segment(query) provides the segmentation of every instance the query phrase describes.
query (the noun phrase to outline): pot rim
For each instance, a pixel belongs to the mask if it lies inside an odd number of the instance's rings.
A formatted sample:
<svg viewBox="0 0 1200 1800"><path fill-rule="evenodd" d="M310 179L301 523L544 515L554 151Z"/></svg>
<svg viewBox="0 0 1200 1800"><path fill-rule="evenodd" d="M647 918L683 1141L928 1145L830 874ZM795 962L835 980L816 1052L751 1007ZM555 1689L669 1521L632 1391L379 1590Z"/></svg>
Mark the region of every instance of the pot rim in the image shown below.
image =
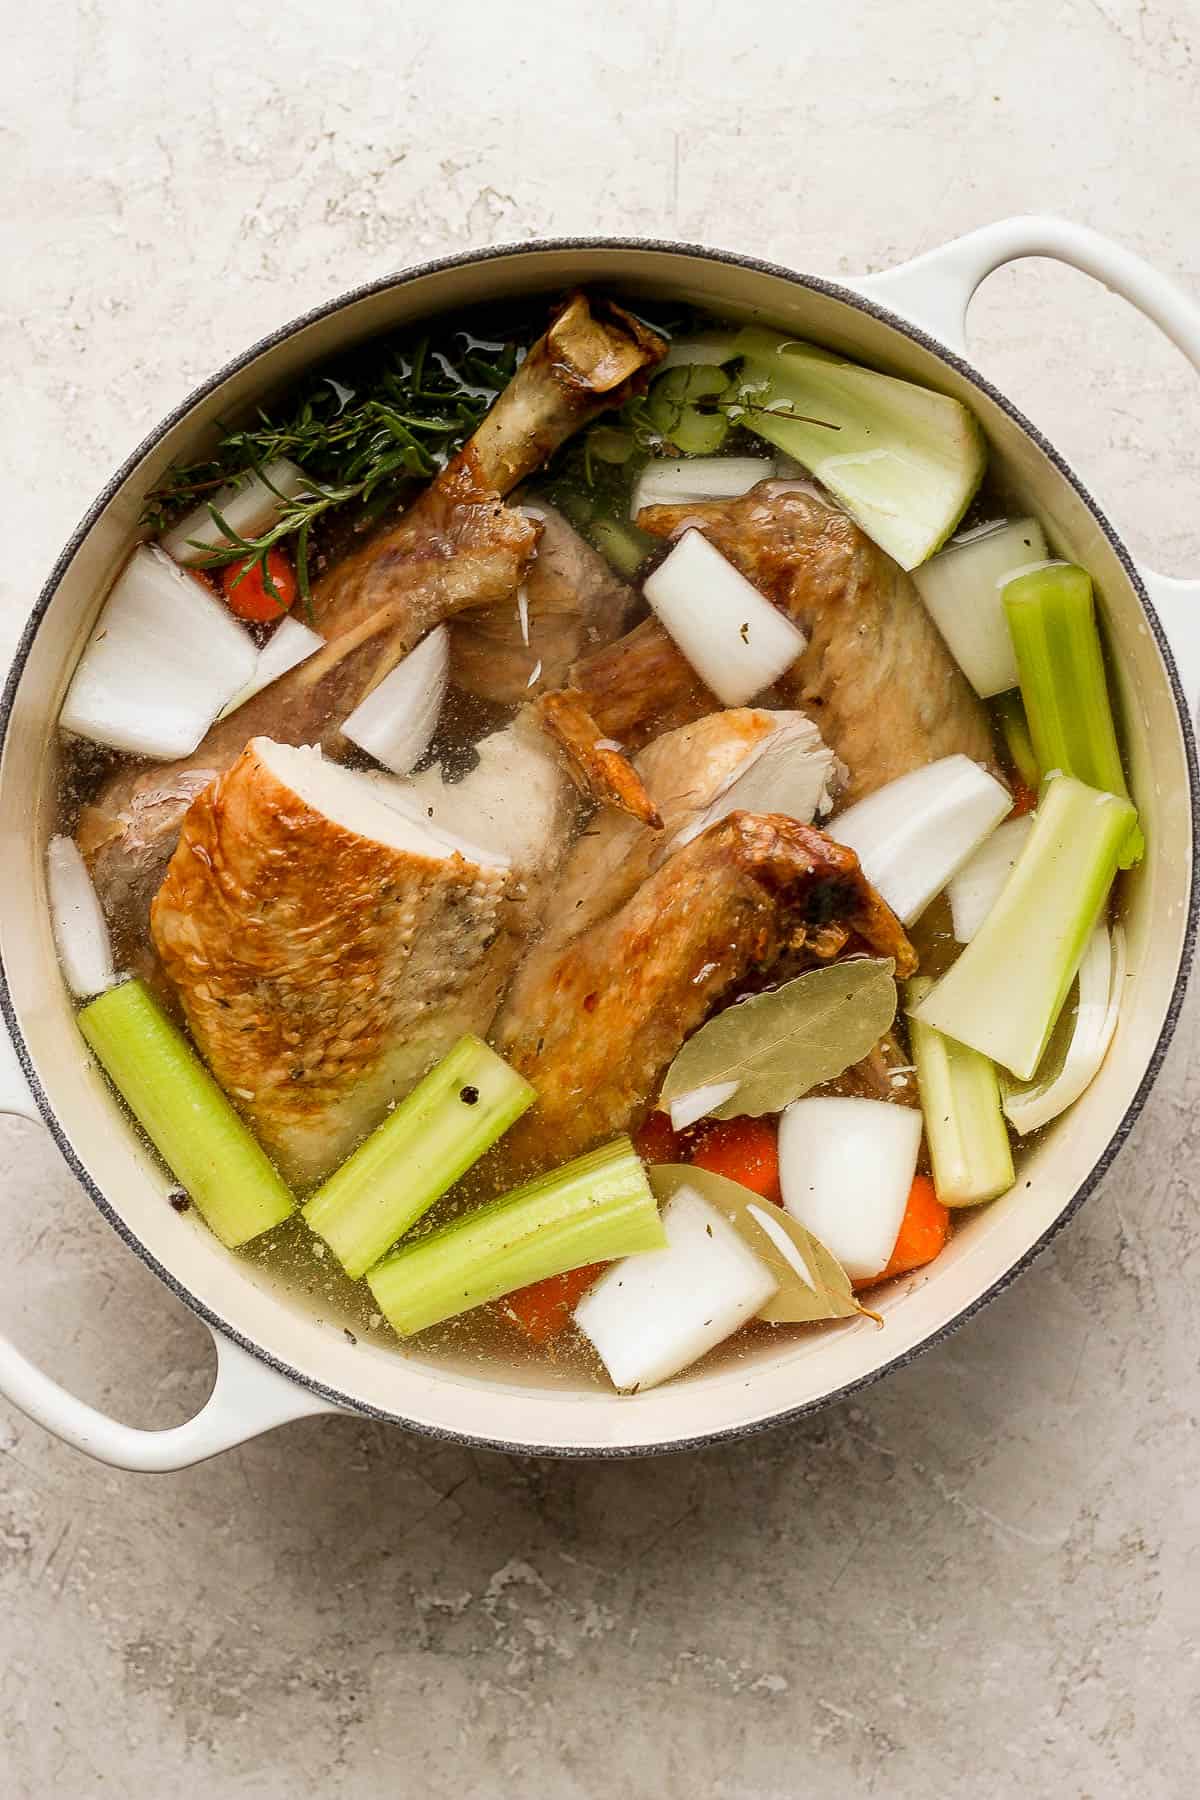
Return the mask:
<svg viewBox="0 0 1200 1800"><path fill-rule="evenodd" d="M650 252L745 269L790 283L852 307L918 344L979 389L1034 443L1081 500L1104 535L1137 596L1164 664L1184 745L1190 787L1191 865L1187 912L1178 965L1162 1026L1138 1087L1095 1164L1046 1231L1002 1274L959 1312L922 1341L823 1396L749 1422L655 1444L575 1446L515 1442L418 1421L361 1400L299 1371L232 1326L197 1296L145 1246L80 1162L34 1067L0 957L0 1009L20 1067L41 1116L71 1171L100 1212L129 1248L192 1312L251 1356L339 1409L400 1426L428 1438L502 1453L572 1460L612 1460L696 1451L797 1421L857 1393L946 1340L1021 1275L1070 1221L1103 1178L1131 1132L1159 1072L1176 1029L1195 952L1200 906L1200 783L1195 730L1170 643L1132 556L1095 497L1043 433L973 364L918 325L849 286L750 255L665 239L598 236L539 238L461 252L390 273L342 292L263 336L195 388L140 441L102 488L55 560L18 640L0 699L0 757L6 742L17 690L41 622L79 548L121 487L160 440L221 384L308 327L365 299L449 270L548 252L577 251Z"/></svg>

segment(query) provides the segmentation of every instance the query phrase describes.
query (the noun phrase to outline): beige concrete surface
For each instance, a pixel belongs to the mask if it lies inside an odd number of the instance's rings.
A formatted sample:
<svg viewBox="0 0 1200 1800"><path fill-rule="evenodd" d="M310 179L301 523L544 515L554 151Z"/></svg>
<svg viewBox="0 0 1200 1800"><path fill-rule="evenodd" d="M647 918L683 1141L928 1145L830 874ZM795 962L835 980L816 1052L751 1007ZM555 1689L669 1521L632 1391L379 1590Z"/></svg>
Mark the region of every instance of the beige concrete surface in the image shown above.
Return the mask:
<svg viewBox="0 0 1200 1800"><path fill-rule="evenodd" d="M140 1479L97 1468L0 1408L0 1793L8 1800L203 1794L217 1800L307 1798L780 1800L809 1795L1172 1800L1195 1792L1200 1736L1200 1265L1196 1213L1197 1005L1193 1002L1149 1107L1104 1187L1033 1271L956 1338L906 1371L803 1426L703 1455L619 1467L528 1463L441 1447L352 1421L299 1424L183 1476ZM698 238L833 273L884 266L1004 212L1055 209L1115 233L1200 294L1200 13L1195 0L1115 0L697 5L644 0L543 8L501 0L203 5L8 0L4 23L0 439L2 648L9 646L58 547L109 470L188 386L263 330L354 282L435 253L545 233L617 230ZM972 312L976 357L1089 473L1138 550L1177 573L1200 571L1200 382L1142 320L1078 275L1032 263L994 278ZM211 1371L204 1332L111 1235L36 1129L7 1125L0 1182L0 1320L24 1347L86 1396L141 1424L180 1420L202 1400Z"/></svg>

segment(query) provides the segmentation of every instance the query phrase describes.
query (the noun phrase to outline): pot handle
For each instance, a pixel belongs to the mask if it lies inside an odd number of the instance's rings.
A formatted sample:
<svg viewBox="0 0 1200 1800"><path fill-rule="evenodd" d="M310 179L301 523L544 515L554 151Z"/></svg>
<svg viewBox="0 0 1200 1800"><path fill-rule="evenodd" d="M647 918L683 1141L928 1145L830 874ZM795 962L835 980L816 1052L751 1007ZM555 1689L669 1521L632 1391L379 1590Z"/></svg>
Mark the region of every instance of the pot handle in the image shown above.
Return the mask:
<svg viewBox="0 0 1200 1800"><path fill-rule="evenodd" d="M1200 305L1138 255L1092 229L1052 216L1028 215L1001 220L979 228L895 268L847 281L845 285L907 319L957 353L966 354L966 316L972 296L988 275L1008 262L1028 257L1046 257L1071 265L1115 291L1158 325L1200 372ZM1195 707L1200 693L1200 582L1179 580L1142 567L1140 573L1166 631L1190 706Z"/></svg>
<svg viewBox="0 0 1200 1800"><path fill-rule="evenodd" d="M1140 564L1139 573L1167 637L1189 708L1194 718L1200 708L1200 582L1167 576Z"/></svg>
<svg viewBox="0 0 1200 1800"><path fill-rule="evenodd" d="M125 1425L74 1396L35 1366L7 1337L0 1333L0 1394L45 1429L99 1461L130 1471L161 1472L183 1469L292 1420L320 1413L342 1410L249 1354L233 1341L210 1327L217 1353L217 1373L211 1393L201 1410L183 1425L163 1430L146 1430ZM0 1112L40 1122L40 1115L6 1029L0 1024Z"/></svg>

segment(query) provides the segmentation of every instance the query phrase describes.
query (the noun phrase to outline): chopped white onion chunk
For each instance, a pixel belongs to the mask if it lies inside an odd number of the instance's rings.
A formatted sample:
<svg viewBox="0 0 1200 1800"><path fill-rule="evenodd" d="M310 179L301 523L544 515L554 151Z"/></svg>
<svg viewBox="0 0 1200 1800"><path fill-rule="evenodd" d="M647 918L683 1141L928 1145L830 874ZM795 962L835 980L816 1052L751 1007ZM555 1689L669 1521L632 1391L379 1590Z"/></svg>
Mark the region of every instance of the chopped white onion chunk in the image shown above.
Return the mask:
<svg viewBox="0 0 1200 1800"><path fill-rule="evenodd" d="M947 894L951 910L954 936L957 942L964 944L970 942L986 919L1025 846L1034 823L1034 814L1027 814L1003 822L967 860L947 884Z"/></svg>
<svg viewBox="0 0 1200 1800"><path fill-rule="evenodd" d="M261 691L324 647L325 638L289 615L282 619L258 654L253 677L223 709L219 716L223 718L239 708Z"/></svg>
<svg viewBox="0 0 1200 1800"><path fill-rule="evenodd" d="M74 840L58 835L50 840L47 855L47 882L53 933L62 971L68 987L77 998L84 999L104 991L114 983L115 975L107 922L88 871Z"/></svg>
<svg viewBox="0 0 1200 1800"><path fill-rule="evenodd" d="M1124 931L1118 924L1111 933L1103 922L1092 933L1078 972L1077 1009L1064 1055L1049 1068L1040 1068L1032 1084L1018 1084L1004 1078L1003 1110L1019 1134L1026 1135L1051 1121L1079 1098L1100 1069L1117 1026L1124 984L1126 959Z"/></svg>
<svg viewBox="0 0 1200 1800"><path fill-rule="evenodd" d="M77 667L59 717L62 729L118 750L162 760L184 757L194 751L224 706L253 676L258 657L254 641L206 585L184 571L156 546L138 546L115 582Z"/></svg>
<svg viewBox="0 0 1200 1800"><path fill-rule="evenodd" d="M1007 581L1032 567L1045 567L1046 543L1040 524L1029 517L964 535L912 572L914 581L947 646L978 694L986 698L1010 690L1019 684L1017 664L1000 592Z"/></svg>
<svg viewBox="0 0 1200 1800"><path fill-rule="evenodd" d="M740 1084L737 1080L706 1084L670 1102L669 1109L672 1128L677 1132L683 1131L727 1102L736 1092Z"/></svg>
<svg viewBox="0 0 1200 1800"><path fill-rule="evenodd" d="M771 478L775 472L772 460L766 458L709 456L705 457L651 460L635 485L631 499L630 515L634 520L643 507L661 504L687 504L739 497L764 480Z"/></svg>
<svg viewBox="0 0 1200 1800"><path fill-rule="evenodd" d="M911 924L1013 807L1008 790L977 763L958 753L907 773L835 816L828 828L832 838L856 851L866 876L905 925Z"/></svg>
<svg viewBox="0 0 1200 1800"><path fill-rule="evenodd" d="M427 750L435 732L449 679L450 635L445 625L439 625L412 650L353 711L341 728L344 735L395 774L408 774Z"/></svg>
<svg viewBox="0 0 1200 1800"><path fill-rule="evenodd" d="M911 1187L922 1135L922 1116L916 1109L889 1102L855 1097L821 1096L800 1098L784 1110L778 1139L781 1189L785 1209L825 1245L853 1280L868 1279L880 1273L891 1258Z"/></svg>
<svg viewBox="0 0 1200 1800"><path fill-rule="evenodd" d="M726 706L740 706L765 690L804 652L806 637L696 530L688 530L644 583L645 598L697 673Z"/></svg>
<svg viewBox="0 0 1200 1800"><path fill-rule="evenodd" d="M259 536L278 522L286 501L306 491L313 484L300 468L287 458L276 458L263 466L262 472L249 471L237 481L220 489L212 498L212 505L239 538ZM191 511L160 539L161 547L180 564L192 565L205 562L206 552L229 541L215 521L206 501Z"/></svg>
<svg viewBox="0 0 1200 1800"><path fill-rule="evenodd" d="M576 1307L575 1322L597 1351L617 1389L646 1389L680 1372L746 1323L778 1289L773 1273L746 1246L731 1224L692 1188L683 1185L661 1212L668 1247L641 1253L618 1262L602 1275Z"/></svg>

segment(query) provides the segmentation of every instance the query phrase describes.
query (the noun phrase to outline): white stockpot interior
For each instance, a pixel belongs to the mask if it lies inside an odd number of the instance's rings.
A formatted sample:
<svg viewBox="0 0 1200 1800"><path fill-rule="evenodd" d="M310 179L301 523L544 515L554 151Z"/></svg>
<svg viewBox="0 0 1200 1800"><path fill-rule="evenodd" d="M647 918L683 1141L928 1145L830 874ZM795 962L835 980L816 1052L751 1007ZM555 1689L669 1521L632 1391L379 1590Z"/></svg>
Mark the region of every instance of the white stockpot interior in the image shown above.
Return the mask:
<svg viewBox="0 0 1200 1800"><path fill-rule="evenodd" d="M68 1148L130 1239L208 1317L330 1395L416 1425L502 1445L565 1451L620 1451L672 1445L744 1429L814 1403L904 1357L962 1315L1008 1275L1055 1224L1104 1158L1146 1075L1172 1002L1186 931L1191 874L1190 786L1184 738L1163 659L1123 560L1090 506L1034 439L964 371L846 296L735 262L652 247L586 246L523 250L428 272L359 296L268 346L191 405L125 475L66 563L27 655L0 765L0 835L3 851L0 953L32 1065ZM167 1181L124 1118L85 1051L56 964L45 901L44 850L53 825L56 716L71 669L110 581L135 537L142 496L172 458L193 453L209 423L284 385L310 363L363 338L434 312L583 282L686 299L724 313L753 315L964 399L981 420L1002 478L1016 501L1043 521L1053 550L1085 565L1095 578L1117 681L1134 794L1145 821L1150 854L1124 888L1130 974L1117 1037L1099 1078L1023 1163L1009 1196L961 1217L952 1244L927 1273L895 1282L879 1301L884 1328L865 1320L799 1331L634 1398L566 1385L550 1371L397 1351L389 1344L349 1343L338 1319L321 1320L281 1282L221 1248L194 1216L176 1214L165 1200Z"/></svg>

